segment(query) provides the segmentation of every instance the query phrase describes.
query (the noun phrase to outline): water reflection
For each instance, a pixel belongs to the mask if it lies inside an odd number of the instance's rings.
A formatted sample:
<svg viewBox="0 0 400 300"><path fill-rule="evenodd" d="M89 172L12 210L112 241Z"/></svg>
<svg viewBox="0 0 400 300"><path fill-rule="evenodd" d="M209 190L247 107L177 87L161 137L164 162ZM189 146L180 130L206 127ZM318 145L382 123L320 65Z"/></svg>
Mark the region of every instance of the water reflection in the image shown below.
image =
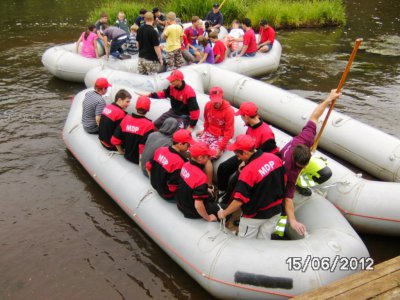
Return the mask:
<svg viewBox="0 0 400 300"><path fill-rule="evenodd" d="M87 12L100 2L93 0L75 1L73 6L68 0L1 0L0 5L0 34L8 40L0 44L0 195L1 202L0 219L0 232L2 239L0 250L0 298L24 299L29 298L97 299L144 298L202 299L211 297L135 225L85 171L76 159L67 152L60 134L70 107L70 97L83 89L83 84L66 82L50 76L41 64L40 59L45 49L56 44L75 41L86 25ZM344 89L344 94L338 102L336 109L400 137L400 107L398 103L400 80L400 59L398 55L386 55L388 51L398 51L400 20L400 0L370 1L347 0L348 24L342 28L333 28L277 32L283 47L282 64L277 72L262 79L316 101L321 100L331 88L337 85L348 59L355 39L362 36L365 42L357 55ZM378 261L400 254L399 238L363 236L371 254ZM372 53L383 46L379 53Z"/></svg>

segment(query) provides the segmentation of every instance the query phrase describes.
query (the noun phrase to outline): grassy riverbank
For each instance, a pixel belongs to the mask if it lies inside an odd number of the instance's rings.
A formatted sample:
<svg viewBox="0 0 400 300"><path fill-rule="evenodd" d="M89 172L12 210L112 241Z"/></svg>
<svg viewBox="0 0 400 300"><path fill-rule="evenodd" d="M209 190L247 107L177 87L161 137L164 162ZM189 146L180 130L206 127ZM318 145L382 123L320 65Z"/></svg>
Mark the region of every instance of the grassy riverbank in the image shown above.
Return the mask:
<svg viewBox="0 0 400 300"><path fill-rule="evenodd" d="M344 24L346 20L345 15L345 8L342 0L261 0L257 1L251 0L226 0L221 10L224 16L224 22L227 27L233 19L240 19L247 17L251 19L253 24L257 25L261 19L266 18L273 27L278 28L294 28L313 27L336 26ZM158 6L165 14L169 11L173 11L185 22L190 22L192 16L196 15L203 18L211 8L215 0L207 0L203 1L195 0L171 0L167 2L155 4L151 1L143 3L111 1L93 10L88 19L88 23L94 23L103 11L109 13L111 25L115 21L117 13L121 10L125 12L127 17L131 25L138 14L141 7L145 8L149 10L153 7Z"/></svg>

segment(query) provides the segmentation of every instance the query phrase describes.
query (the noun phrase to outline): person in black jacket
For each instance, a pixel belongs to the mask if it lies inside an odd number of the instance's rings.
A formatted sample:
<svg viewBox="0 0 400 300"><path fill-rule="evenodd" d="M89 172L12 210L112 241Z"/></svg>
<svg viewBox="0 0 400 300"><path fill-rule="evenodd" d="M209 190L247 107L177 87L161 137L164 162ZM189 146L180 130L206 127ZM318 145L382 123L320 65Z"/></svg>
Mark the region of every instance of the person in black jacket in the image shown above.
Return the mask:
<svg viewBox="0 0 400 300"><path fill-rule="evenodd" d="M173 134L172 141L172 146L159 148L155 153L153 158L146 164L146 168L150 176L151 185L156 189L160 196L167 200L173 200L176 193L180 176L180 172L183 165L186 161L185 154L189 148L194 142L189 131L185 129L180 129Z"/></svg>

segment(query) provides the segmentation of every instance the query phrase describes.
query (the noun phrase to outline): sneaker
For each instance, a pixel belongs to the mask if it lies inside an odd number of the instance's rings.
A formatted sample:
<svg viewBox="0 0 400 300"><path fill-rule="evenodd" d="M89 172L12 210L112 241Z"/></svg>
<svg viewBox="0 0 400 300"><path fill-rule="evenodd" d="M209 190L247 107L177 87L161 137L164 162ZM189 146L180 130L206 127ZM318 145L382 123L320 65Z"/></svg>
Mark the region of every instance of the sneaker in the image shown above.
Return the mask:
<svg viewBox="0 0 400 300"><path fill-rule="evenodd" d="M305 196L307 196L307 197L312 195L312 193L311 189L307 187L308 188L299 187L301 186L296 186L296 190L302 195Z"/></svg>
<svg viewBox="0 0 400 300"><path fill-rule="evenodd" d="M118 58L122 60L126 59L130 59L132 57L130 55L126 54L121 54Z"/></svg>

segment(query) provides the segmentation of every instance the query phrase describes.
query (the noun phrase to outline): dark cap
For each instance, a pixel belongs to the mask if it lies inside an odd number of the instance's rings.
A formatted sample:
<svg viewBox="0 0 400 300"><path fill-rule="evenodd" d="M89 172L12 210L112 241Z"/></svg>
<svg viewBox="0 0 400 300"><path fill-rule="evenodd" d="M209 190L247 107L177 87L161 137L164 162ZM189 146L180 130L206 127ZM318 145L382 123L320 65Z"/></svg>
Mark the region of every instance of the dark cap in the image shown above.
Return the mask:
<svg viewBox="0 0 400 300"><path fill-rule="evenodd" d="M218 3L214 3L213 6L213 8L219 8L219 4Z"/></svg>

